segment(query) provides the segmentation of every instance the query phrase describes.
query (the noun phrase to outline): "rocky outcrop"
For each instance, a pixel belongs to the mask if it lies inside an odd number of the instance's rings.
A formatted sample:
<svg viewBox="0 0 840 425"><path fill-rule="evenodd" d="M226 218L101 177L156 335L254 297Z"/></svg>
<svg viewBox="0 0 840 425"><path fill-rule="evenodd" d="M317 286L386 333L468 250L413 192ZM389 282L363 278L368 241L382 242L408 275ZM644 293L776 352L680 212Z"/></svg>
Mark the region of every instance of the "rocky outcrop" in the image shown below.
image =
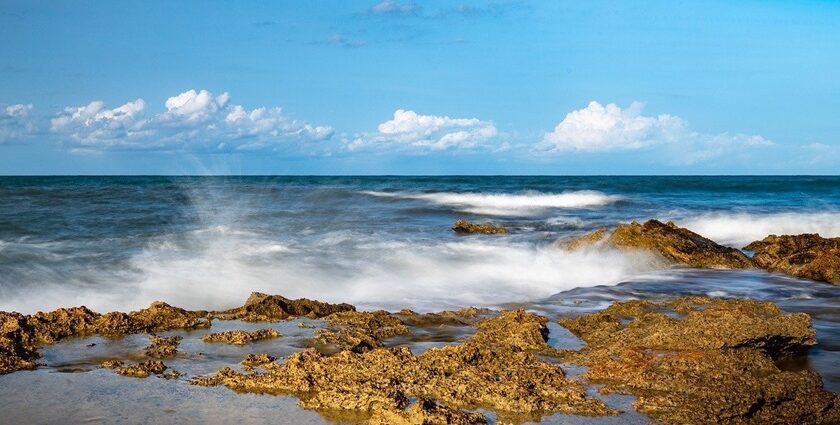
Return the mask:
<svg viewBox="0 0 840 425"><path fill-rule="evenodd" d="M403 410L388 408L375 409L368 423L372 425L477 425L488 424L487 420L482 414L468 411L450 408L439 404L432 400L426 399L419 399L407 409Z"/></svg>
<svg viewBox="0 0 840 425"><path fill-rule="evenodd" d="M503 227L490 224L480 224L472 223L466 220L460 219L455 221L451 228L455 232L461 234L505 234L509 233L507 229Z"/></svg>
<svg viewBox="0 0 840 425"><path fill-rule="evenodd" d="M588 344L578 352L565 352L566 359L590 367L583 377L594 383L606 384L600 392L636 395L635 408L655 419L667 423L695 424L712 423L773 423L827 424L840 422L840 397L824 390L819 376L807 370L787 371L779 369L777 361L803 352L816 343L809 316L803 313L783 314L774 304L748 300L723 300L698 297L690 297L662 303L635 301L614 304L603 311L571 319L562 319L558 322Z"/></svg>
<svg viewBox="0 0 840 425"><path fill-rule="evenodd" d="M419 314L411 310L406 309L396 313L396 317L405 324L410 326L421 327L458 326L472 325L493 313L493 309L468 307L457 310L448 310L432 313Z"/></svg>
<svg viewBox="0 0 840 425"><path fill-rule="evenodd" d="M316 329L315 343L327 351L334 351L349 350L360 353L383 346L382 340L399 335L405 335L409 333L408 328L397 318L385 311L363 312L348 311L333 314L325 318L328 325L327 329Z"/></svg>
<svg viewBox="0 0 840 425"><path fill-rule="evenodd" d="M182 337L179 336L163 337L152 335L150 344L144 351L147 356L158 358L166 358L175 356Z"/></svg>
<svg viewBox="0 0 840 425"><path fill-rule="evenodd" d="M375 348L360 353L347 349L329 357L313 349L293 354L281 365L274 363L266 365L263 372L243 374L227 367L212 376L193 379L192 383L200 385L224 385L236 391L298 394L303 408L367 412L394 418L415 414L404 411L412 397L440 402L449 407L471 409L478 407L494 410L501 415L530 413L538 415L559 412L587 415L615 414L599 400L587 398L582 383L566 378L562 369L556 364L544 360L537 354L551 349L546 342L547 319L520 310L502 313L499 317L484 319L478 326L478 333L463 344L431 348L419 356L414 356L407 347ZM414 408L433 412L435 408L422 405Z"/></svg>
<svg viewBox="0 0 840 425"><path fill-rule="evenodd" d="M17 313L12 313L0 312L0 374L10 373L19 370L27 370L36 368L39 356L35 348L34 333L32 327L28 324L27 317Z"/></svg>
<svg viewBox="0 0 840 425"><path fill-rule="evenodd" d="M163 375L167 368L167 367L161 360L149 360L128 366L124 366L124 362L117 360L112 360L101 363L103 367L112 369L117 373L124 376L139 378L146 378L152 375Z"/></svg>
<svg viewBox="0 0 840 425"><path fill-rule="evenodd" d="M222 320L241 320L255 322L272 322L301 316L314 319L323 317L334 313L348 311L355 311L355 307L348 304L330 304L307 299L292 300L278 295L270 295L254 292L249 297L243 306L229 310L213 313L213 317Z"/></svg>
<svg viewBox="0 0 840 425"><path fill-rule="evenodd" d="M244 345L256 341L268 339L277 338L281 336L279 332L270 328L253 331L243 331L241 330L213 333L203 336L202 339L205 342L221 342L236 345Z"/></svg>
<svg viewBox="0 0 840 425"><path fill-rule="evenodd" d="M613 231L609 232L605 229L599 229L582 237L565 242L563 246L569 249L580 249L598 244L602 244L620 249L641 250L647 250L659 255L670 262L690 267L705 268L720 268L737 269L751 267L752 263L748 257L738 250L720 245L711 240L689 230L676 226L673 222L663 223L657 220L650 220L642 224L634 222L617 226Z"/></svg>
<svg viewBox="0 0 840 425"><path fill-rule="evenodd" d="M792 276L837 284L840 284L840 238L824 238L816 234L802 234L798 235L785 235L781 236L771 235L760 241L753 242L744 248L754 252L753 262L759 267L772 271L784 273Z"/></svg>

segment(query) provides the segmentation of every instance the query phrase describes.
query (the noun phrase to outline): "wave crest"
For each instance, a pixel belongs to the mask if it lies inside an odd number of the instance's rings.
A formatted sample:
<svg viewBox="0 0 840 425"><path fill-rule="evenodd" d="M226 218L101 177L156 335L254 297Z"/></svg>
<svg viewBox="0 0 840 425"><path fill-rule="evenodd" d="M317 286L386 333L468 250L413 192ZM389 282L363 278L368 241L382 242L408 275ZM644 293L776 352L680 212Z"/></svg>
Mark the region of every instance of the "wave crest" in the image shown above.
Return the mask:
<svg viewBox="0 0 840 425"><path fill-rule="evenodd" d="M418 200L428 201L440 205L450 206L460 211L483 215L514 216L528 216L542 213L551 209L561 209L590 208L608 205L623 199L619 196L609 195L598 191L586 190L557 193L526 192L517 194L505 193L467 193L447 192L425 193L398 192L365 191L361 193L377 197Z"/></svg>
<svg viewBox="0 0 840 425"><path fill-rule="evenodd" d="M779 235L786 234L817 233L824 237L840 237L840 212L824 212L822 213L772 213L768 214L728 213L706 214L694 217L678 220L678 224L722 244L740 248L754 241L762 239L768 235L773 234Z"/></svg>

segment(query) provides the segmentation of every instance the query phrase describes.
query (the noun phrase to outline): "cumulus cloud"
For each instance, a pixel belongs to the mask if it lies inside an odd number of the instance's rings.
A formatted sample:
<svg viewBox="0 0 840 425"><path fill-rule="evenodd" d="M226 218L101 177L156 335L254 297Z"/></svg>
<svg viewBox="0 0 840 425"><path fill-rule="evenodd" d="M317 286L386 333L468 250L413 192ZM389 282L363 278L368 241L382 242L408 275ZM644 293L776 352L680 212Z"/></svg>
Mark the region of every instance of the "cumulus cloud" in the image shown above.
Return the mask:
<svg viewBox="0 0 840 425"><path fill-rule="evenodd" d="M476 118L451 118L447 116L422 115L410 110L398 109L394 113L393 118L378 125L377 132L357 134L355 138L346 146L351 150L367 148L380 148L384 147L411 150L434 150L478 148L484 145L499 134L493 122L480 120Z"/></svg>
<svg viewBox="0 0 840 425"><path fill-rule="evenodd" d="M87 150L120 149L159 149L226 150L277 149L294 142L318 141L329 138L333 132L331 127L313 125L292 119L284 115L281 107L249 109L242 106L229 104L230 95L226 92L216 96L206 90L189 90L167 99L164 103L165 111L155 114L148 114L145 100L139 99L109 110L103 101L95 101L83 106L66 108L51 121L51 130L64 139L75 143Z"/></svg>
<svg viewBox="0 0 840 425"><path fill-rule="evenodd" d="M11 142L18 141L29 137L35 132L36 128L34 121L31 117L31 113L33 109L33 105L29 104L15 104L4 107L0 112L0 143Z"/></svg>
<svg viewBox="0 0 840 425"><path fill-rule="evenodd" d="M651 116L643 115L643 104L634 101L627 109L612 103L604 105L592 100L585 108L569 112L552 132L545 133L540 148L549 151L601 152L643 149L658 145L682 148L679 162L692 163L714 158L738 148L773 144L761 136L723 133L719 134L703 134L690 129L687 121L677 116L666 114Z"/></svg>

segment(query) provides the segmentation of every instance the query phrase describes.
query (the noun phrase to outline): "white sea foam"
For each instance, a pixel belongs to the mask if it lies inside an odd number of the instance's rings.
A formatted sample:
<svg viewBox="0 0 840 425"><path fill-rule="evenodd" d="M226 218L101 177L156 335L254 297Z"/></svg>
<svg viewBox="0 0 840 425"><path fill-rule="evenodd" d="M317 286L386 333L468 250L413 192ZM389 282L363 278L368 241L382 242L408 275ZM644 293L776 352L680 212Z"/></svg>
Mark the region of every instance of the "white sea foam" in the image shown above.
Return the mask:
<svg viewBox="0 0 840 425"><path fill-rule="evenodd" d="M583 190L557 193L526 192L514 194L508 193L495 194L491 193L462 193L448 192L426 193L365 191L361 193L379 197L420 200L453 207L460 211L485 215L526 216L542 213L551 209L592 208L611 204L622 198L614 195L608 195L598 191Z"/></svg>
<svg viewBox="0 0 840 425"><path fill-rule="evenodd" d="M96 285L54 285L33 297L31 291L3 298L0 308L28 312L82 303L97 311L141 309L156 299L191 309L218 309L241 305L251 291L274 293L290 297L306 297L332 302L350 302L362 308L411 308L422 311L464 306L493 306L501 303L537 300L574 287L614 284L655 268L654 261L645 255L614 252L566 252L555 247L484 239L466 239L452 242L440 241L409 242L389 240L345 231L324 233L316 240L307 240L306 246L295 246L295 242L270 240L241 235L230 238L230 232L217 229L193 233L187 243L177 237L181 249L171 250L171 244L157 241L129 262L133 277L104 275Z"/></svg>
<svg viewBox="0 0 840 425"><path fill-rule="evenodd" d="M831 212L754 214L742 213L730 213L708 214L677 220L677 224L718 242L719 243L740 248L753 241L762 239L768 235L773 234L779 235L786 234L817 233L824 237L840 237L840 212Z"/></svg>

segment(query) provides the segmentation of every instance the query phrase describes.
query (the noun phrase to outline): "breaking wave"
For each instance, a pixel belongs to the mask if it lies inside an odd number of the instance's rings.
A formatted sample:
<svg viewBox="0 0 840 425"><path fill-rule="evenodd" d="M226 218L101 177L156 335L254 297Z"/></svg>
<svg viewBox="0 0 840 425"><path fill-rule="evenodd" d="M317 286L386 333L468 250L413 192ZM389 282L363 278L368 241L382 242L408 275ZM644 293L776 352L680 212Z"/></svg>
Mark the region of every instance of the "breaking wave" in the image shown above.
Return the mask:
<svg viewBox="0 0 840 425"><path fill-rule="evenodd" d="M731 213L706 214L694 217L678 220L678 224L715 241L719 243L736 247L742 247L753 241L762 239L768 235L773 234L779 235L786 234L817 233L824 237L840 237L840 212L823 212L821 213L777 213L765 214Z"/></svg>
<svg viewBox="0 0 840 425"><path fill-rule="evenodd" d="M361 193L377 197L420 200L440 205L450 206L460 211L484 215L511 216L528 216L542 213L552 209L592 208L611 204L623 199L619 196L610 195L597 191L583 190L581 191L571 191L553 194L537 192L526 192L517 194L503 193L498 194L488 193L464 193L448 192L426 193L397 192L365 191Z"/></svg>

